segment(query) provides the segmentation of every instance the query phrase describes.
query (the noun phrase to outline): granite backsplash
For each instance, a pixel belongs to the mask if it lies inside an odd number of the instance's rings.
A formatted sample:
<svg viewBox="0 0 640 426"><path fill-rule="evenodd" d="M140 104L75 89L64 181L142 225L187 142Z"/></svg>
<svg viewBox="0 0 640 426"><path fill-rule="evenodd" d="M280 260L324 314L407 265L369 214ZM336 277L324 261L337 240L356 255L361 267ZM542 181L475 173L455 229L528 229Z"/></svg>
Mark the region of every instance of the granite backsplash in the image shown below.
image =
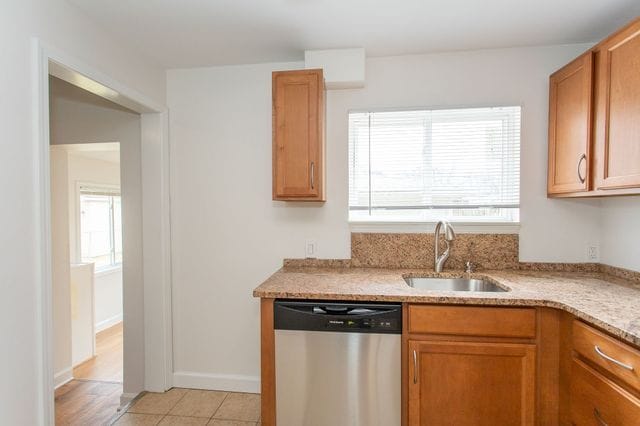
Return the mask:
<svg viewBox="0 0 640 426"><path fill-rule="evenodd" d="M350 266L355 267L432 269L434 264L434 234L428 233L351 233L351 259ZM479 269L517 269L519 265L519 236L515 234L457 234L455 239L451 244L450 256L445 265L445 269L463 270L466 262L470 261ZM441 252L445 246L441 243Z"/></svg>

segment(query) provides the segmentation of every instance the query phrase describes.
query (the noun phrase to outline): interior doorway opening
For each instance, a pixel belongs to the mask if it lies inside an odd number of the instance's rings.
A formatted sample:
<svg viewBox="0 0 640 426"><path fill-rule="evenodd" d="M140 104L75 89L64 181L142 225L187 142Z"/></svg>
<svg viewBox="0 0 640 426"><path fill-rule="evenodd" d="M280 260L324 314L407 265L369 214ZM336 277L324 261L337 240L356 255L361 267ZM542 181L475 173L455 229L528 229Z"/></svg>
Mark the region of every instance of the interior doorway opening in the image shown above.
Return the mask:
<svg viewBox="0 0 640 426"><path fill-rule="evenodd" d="M58 134L74 127L65 125L57 126L53 117L55 106L50 98L50 80L54 77L97 97L98 102L109 101L135 117L136 139L133 143L118 136L99 141L121 141L122 196L123 204L123 231L132 241L123 241L123 298L125 323L123 333L123 391L118 391L120 406L125 405L143 391L161 392L171 388L173 381L172 331L171 320L171 295L168 138L168 113L161 98L150 98L128 85L56 47L43 43L37 38L32 38L33 61L32 74L35 89L32 93L34 110L33 135L37 150L37 237L38 255L35 262L40 284L38 314L41 364L37 374L42 389L38 396L40 409L38 415L43 424L55 424L55 405L54 401L56 369L54 365L54 316L52 274L53 267L51 197L50 148ZM93 121L93 126L102 124L103 136L114 129L107 121ZM77 114L70 115L76 123L89 123L82 116L83 110L77 110ZM86 143L86 140L75 140L64 143Z"/></svg>
<svg viewBox="0 0 640 426"><path fill-rule="evenodd" d="M116 415L126 388L125 362L127 326L123 321L126 288L141 288L142 265L140 257L142 237L140 158L141 146L141 118L139 114L58 78L49 76L50 131L50 175L53 335L53 354L56 424L103 424Z"/></svg>

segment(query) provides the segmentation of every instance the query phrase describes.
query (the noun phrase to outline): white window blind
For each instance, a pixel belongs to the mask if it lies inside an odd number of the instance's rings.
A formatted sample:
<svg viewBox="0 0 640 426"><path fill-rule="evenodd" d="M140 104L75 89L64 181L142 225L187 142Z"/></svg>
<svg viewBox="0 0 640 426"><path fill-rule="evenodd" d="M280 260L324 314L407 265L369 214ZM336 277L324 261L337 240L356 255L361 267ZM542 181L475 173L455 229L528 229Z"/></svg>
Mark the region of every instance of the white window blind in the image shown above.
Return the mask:
<svg viewBox="0 0 640 426"><path fill-rule="evenodd" d="M382 221L435 221L441 219L462 222L519 222L520 132L520 106L472 108L436 110L372 111L349 113L349 216L351 221L365 220Z"/></svg>

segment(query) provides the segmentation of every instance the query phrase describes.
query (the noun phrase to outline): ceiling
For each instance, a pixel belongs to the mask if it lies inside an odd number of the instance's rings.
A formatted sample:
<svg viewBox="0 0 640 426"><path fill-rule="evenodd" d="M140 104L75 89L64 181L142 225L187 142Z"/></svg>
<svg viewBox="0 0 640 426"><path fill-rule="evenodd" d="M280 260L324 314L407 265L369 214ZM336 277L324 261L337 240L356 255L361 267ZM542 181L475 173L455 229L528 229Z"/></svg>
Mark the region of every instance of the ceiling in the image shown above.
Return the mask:
<svg viewBox="0 0 640 426"><path fill-rule="evenodd" d="M355 47L365 47L368 56L384 56L430 52L557 44L597 41L618 27L640 14L640 1L636 0L179 0L148 0L142 1L120 0L68 0L127 44L165 68L180 68L215 65L297 60L302 60L304 50Z"/></svg>

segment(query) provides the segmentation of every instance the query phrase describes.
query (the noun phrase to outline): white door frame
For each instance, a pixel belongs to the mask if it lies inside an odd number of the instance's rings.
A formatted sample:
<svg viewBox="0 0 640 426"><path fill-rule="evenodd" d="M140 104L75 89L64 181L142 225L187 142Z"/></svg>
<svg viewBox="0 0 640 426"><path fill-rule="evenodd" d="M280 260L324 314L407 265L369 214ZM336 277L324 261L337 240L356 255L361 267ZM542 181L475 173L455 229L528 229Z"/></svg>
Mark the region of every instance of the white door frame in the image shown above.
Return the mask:
<svg viewBox="0 0 640 426"><path fill-rule="evenodd" d="M36 265L38 276L37 300L39 372L40 384L39 400L41 424L54 425L54 407L52 313L51 240L49 125L49 62L56 62L56 67L90 83L95 83L113 95L110 100L141 113L141 154L143 234L144 341L145 356L144 389L152 391L164 391L172 386L173 364L171 309L171 278L168 113L165 106L157 104L135 90L120 83L92 67L44 43L36 38L32 38L32 64L33 146L36 156L35 167L37 242L38 255Z"/></svg>

